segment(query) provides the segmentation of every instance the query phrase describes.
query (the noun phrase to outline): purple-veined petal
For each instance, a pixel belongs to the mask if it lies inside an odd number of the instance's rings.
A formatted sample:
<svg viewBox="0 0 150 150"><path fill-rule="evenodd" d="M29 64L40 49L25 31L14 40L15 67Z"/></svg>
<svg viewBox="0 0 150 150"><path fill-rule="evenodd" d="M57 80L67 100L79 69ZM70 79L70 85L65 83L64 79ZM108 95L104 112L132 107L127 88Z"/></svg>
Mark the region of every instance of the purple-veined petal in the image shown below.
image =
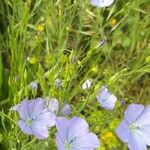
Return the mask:
<svg viewBox="0 0 150 150"><path fill-rule="evenodd" d="M71 126L70 127L68 131L68 137L71 138L72 138L72 134L73 135L76 137L81 136L87 133L88 133L89 129L89 126L87 122L83 119L75 116L74 118L73 116L73 118L69 120L69 125L67 126Z"/></svg>
<svg viewBox="0 0 150 150"><path fill-rule="evenodd" d="M20 127L23 132L30 135L33 134L33 133L30 127L27 125L26 124L24 121L20 120L18 122L18 126Z"/></svg>
<svg viewBox="0 0 150 150"><path fill-rule="evenodd" d="M117 101L117 97L115 95L111 94L110 94L108 98L108 102L109 101L113 103L115 103Z"/></svg>
<svg viewBox="0 0 150 150"><path fill-rule="evenodd" d="M114 95L108 92L108 89L106 87L102 86L100 89L99 94L98 93L97 98L99 102L102 107L108 110L110 110L114 109L116 101L117 101L117 97Z"/></svg>
<svg viewBox="0 0 150 150"><path fill-rule="evenodd" d="M56 115L53 113L51 113L45 110L43 110L43 112L37 117L35 121L37 121L35 122L42 126L47 127L51 127L55 125Z"/></svg>
<svg viewBox="0 0 150 150"><path fill-rule="evenodd" d="M103 86L100 88L99 94L98 92L97 98L100 104L105 102L108 98L108 93L109 95L108 90L108 89Z"/></svg>
<svg viewBox="0 0 150 150"><path fill-rule="evenodd" d="M117 97L115 95L111 94L108 96L108 101L109 103L107 107L107 108L111 110L114 109L116 101L117 101Z"/></svg>
<svg viewBox="0 0 150 150"><path fill-rule="evenodd" d="M99 104L105 109L110 110L114 109L115 105L115 103L108 101L104 101L104 102Z"/></svg>
<svg viewBox="0 0 150 150"><path fill-rule="evenodd" d="M34 123L31 128L33 132L34 135L39 139L46 139L48 136L48 128L46 127L44 127L37 123Z"/></svg>
<svg viewBox="0 0 150 150"><path fill-rule="evenodd" d="M143 127L150 127L150 106L147 106L142 112L140 116L138 118L136 122L136 124L138 124Z"/></svg>
<svg viewBox="0 0 150 150"><path fill-rule="evenodd" d="M129 140L128 146L130 150L147 150L147 148L146 144L138 133L134 133L136 134L132 134L131 137L130 142Z"/></svg>
<svg viewBox="0 0 150 150"><path fill-rule="evenodd" d="M25 119L29 117L29 110L28 112L29 108L29 101L27 100L23 100L20 104L17 109L20 117L22 120L27 120Z"/></svg>
<svg viewBox="0 0 150 150"><path fill-rule="evenodd" d="M114 109L115 105L115 104L117 100L116 96L112 94L109 94L106 100L105 100L101 102L100 103L102 107L108 110L110 110Z"/></svg>
<svg viewBox="0 0 150 150"><path fill-rule="evenodd" d="M56 138L57 146L58 150L66 150L64 146L64 140L63 142L59 135L57 132L56 136Z"/></svg>
<svg viewBox="0 0 150 150"><path fill-rule="evenodd" d="M61 111L63 115L70 115L71 113L71 106L70 108L69 104L64 104L63 108L62 106L62 111Z"/></svg>
<svg viewBox="0 0 150 150"><path fill-rule="evenodd" d="M131 137L130 133L131 134L129 129L128 126L127 122L124 120L119 124L119 125L116 130L116 133L119 138L125 143L127 143L130 139L130 135Z"/></svg>
<svg viewBox="0 0 150 150"><path fill-rule="evenodd" d="M56 120L56 127L58 132L57 132L59 136L62 140L66 140L67 135L68 127L69 120L65 117L57 117Z"/></svg>
<svg viewBox="0 0 150 150"><path fill-rule="evenodd" d="M150 126L148 127L140 128L138 129L138 133L140 138L143 139L143 140L146 144L150 146Z"/></svg>
<svg viewBox="0 0 150 150"><path fill-rule="evenodd" d="M58 113L59 105L58 100L54 98L51 98L48 105L48 110L53 113L57 114Z"/></svg>
<svg viewBox="0 0 150 150"><path fill-rule="evenodd" d="M141 114L144 109L144 106L140 104L130 104L126 110L124 114L125 118L128 123L132 123L132 122L136 121L136 120Z"/></svg>
<svg viewBox="0 0 150 150"><path fill-rule="evenodd" d="M107 96L108 98L108 93L109 93L107 88L104 86L103 85L100 89L99 94L98 92L97 98L100 102L101 101L104 99L106 99Z"/></svg>
<svg viewBox="0 0 150 150"><path fill-rule="evenodd" d="M73 148L74 149L79 150L83 150L87 149L87 150L91 149L95 149L100 147L100 143L97 136L95 134L91 133L87 133L87 134L81 137L80 137L79 141L77 138L77 141L74 143Z"/></svg>
<svg viewBox="0 0 150 150"><path fill-rule="evenodd" d="M45 105L45 101L44 100L40 98L37 98L35 99L31 101L30 100L29 107L29 113L31 118L33 118L40 114L44 109Z"/></svg>
<svg viewBox="0 0 150 150"><path fill-rule="evenodd" d="M140 127L139 128L140 134L143 139L147 145L150 145L150 106L147 106L142 112L141 114L136 121L136 125Z"/></svg>
<svg viewBox="0 0 150 150"><path fill-rule="evenodd" d="M68 119L64 117L60 117L56 119L57 135L56 133L57 140L58 150L61 150L62 147L62 150L65 146L65 150L67 149L68 150L92 150L99 147L99 141L96 135L92 133L89 133L89 127L86 121L83 119L76 117L71 118L73 119L68 120Z"/></svg>

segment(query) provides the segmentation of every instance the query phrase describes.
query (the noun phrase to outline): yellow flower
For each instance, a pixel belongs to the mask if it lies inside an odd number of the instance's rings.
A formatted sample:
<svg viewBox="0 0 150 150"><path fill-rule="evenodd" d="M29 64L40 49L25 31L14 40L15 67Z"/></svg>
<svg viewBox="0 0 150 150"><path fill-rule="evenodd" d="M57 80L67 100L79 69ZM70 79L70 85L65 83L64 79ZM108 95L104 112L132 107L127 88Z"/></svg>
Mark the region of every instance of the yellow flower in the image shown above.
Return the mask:
<svg viewBox="0 0 150 150"><path fill-rule="evenodd" d="M38 25L36 29L40 32L43 32L44 30L44 24L40 24L42 25Z"/></svg>
<svg viewBox="0 0 150 150"><path fill-rule="evenodd" d="M116 25L117 21L114 17L111 21L111 25L114 26Z"/></svg>
<svg viewBox="0 0 150 150"><path fill-rule="evenodd" d="M93 73L97 73L98 71L98 66L93 66L91 69L91 70Z"/></svg>
<svg viewBox="0 0 150 150"><path fill-rule="evenodd" d="M101 135L103 136L101 137L103 142L106 143L108 143L109 142L112 137L113 139L113 133L109 131L105 131L107 132L103 134L105 135Z"/></svg>

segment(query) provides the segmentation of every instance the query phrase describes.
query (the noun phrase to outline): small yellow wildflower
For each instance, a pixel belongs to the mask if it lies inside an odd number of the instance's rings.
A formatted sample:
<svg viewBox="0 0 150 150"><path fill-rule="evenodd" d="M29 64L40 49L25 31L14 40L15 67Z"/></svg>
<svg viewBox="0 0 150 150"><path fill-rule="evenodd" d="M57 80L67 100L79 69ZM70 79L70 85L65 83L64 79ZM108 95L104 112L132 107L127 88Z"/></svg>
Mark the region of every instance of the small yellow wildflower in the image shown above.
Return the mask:
<svg viewBox="0 0 150 150"><path fill-rule="evenodd" d="M91 69L92 72L94 73L98 73L98 66L93 66Z"/></svg>
<svg viewBox="0 0 150 150"><path fill-rule="evenodd" d="M44 24L40 24L42 25L38 25L36 29L38 30L36 31L43 32L44 30Z"/></svg>
<svg viewBox="0 0 150 150"><path fill-rule="evenodd" d="M109 142L112 137L113 139L113 133L109 131L106 131L106 132L101 138L104 143L108 143Z"/></svg>
<svg viewBox="0 0 150 150"><path fill-rule="evenodd" d="M116 25L117 21L114 17L111 21L111 25L114 26Z"/></svg>

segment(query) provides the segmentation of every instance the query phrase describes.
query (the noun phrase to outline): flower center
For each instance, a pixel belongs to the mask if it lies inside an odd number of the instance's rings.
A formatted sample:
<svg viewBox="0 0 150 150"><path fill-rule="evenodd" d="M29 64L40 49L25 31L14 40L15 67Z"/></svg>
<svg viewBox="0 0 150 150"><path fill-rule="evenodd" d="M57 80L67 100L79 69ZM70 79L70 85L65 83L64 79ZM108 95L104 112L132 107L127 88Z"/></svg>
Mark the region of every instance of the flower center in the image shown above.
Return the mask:
<svg viewBox="0 0 150 150"><path fill-rule="evenodd" d="M27 118L26 123L28 126L31 126L32 122L32 119L31 118Z"/></svg>
<svg viewBox="0 0 150 150"><path fill-rule="evenodd" d="M71 150L71 149L77 138L75 136L74 138L69 141L71 142L65 141L64 145L66 150Z"/></svg>
<svg viewBox="0 0 150 150"><path fill-rule="evenodd" d="M66 141L65 141L64 145L66 150L71 150L72 145Z"/></svg>
<svg viewBox="0 0 150 150"><path fill-rule="evenodd" d="M136 131L142 128L138 125L134 123L132 123L129 127L132 133L133 131L133 133L138 132Z"/></svg>

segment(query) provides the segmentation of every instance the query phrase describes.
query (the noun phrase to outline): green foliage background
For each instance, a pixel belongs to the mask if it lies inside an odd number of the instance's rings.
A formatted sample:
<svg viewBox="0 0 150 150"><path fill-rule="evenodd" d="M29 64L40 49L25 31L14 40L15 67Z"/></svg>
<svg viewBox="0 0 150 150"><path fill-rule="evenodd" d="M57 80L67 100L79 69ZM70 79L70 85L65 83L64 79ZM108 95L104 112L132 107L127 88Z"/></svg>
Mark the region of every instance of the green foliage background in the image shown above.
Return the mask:
<svg viewBox="0 0 150 150"><path fill-rule="evenodd" d="M100 150L110 150L115 149L120 150L127 149L126 145L122 143L115 135L115 129L122 118L125 108L131 103L141 103L146 105L150 103L150 80L149 76L150 70L150 1L148 0L118 0L111 6L107 8L97 8L92 6L88 0L5 0L1 0L0 3L0 111L1 120L0 123L0 150L22 150L46 150L56 150L55 137L55 128L51 129L47 140L41 141L33 137L29 137L20 131L17 125L18 116L17 113L8 111L10 107L18 103L24 98L32 99L39 96L44 98L49 97L56 97L59 101L61 106L65 102L69 103L72 108L72 116L76 115L86 119L90 125L91 131L97 134L101 142L101 146ZM100 107L96 99L96 95L101 85L106 85L118 98L118 102L114 111L106 111ZM92 79L92 86L86 90L82 90L81 86L86 79ZM38 90L31 89L30 84L33 81L38 83ZM62 80L62 87L58 88L55 82L58 78ZM99 42L105 39L108 40L103 47L99 47ZM122 98L125 102L124 106L120 105ZM105 136L111 131L110 137Z"/></svg>

